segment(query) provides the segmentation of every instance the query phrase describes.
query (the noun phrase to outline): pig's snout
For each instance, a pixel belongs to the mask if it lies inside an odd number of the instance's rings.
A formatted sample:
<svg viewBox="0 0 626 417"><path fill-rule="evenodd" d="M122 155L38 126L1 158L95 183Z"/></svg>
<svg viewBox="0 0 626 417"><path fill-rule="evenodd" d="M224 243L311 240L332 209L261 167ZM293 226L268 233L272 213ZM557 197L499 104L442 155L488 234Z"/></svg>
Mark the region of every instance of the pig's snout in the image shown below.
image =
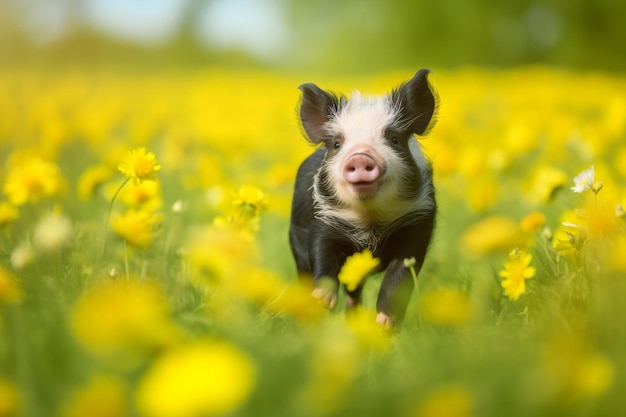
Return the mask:
<svg viewBox="0 0 626 417"><path fill-rule="evenodd" d="M350 156L346 162L343 169L343 176L348 183L353 184L374 183L380 176L381 170L378 164L374 159L374 158L366 153L359 152Z"/></svg>

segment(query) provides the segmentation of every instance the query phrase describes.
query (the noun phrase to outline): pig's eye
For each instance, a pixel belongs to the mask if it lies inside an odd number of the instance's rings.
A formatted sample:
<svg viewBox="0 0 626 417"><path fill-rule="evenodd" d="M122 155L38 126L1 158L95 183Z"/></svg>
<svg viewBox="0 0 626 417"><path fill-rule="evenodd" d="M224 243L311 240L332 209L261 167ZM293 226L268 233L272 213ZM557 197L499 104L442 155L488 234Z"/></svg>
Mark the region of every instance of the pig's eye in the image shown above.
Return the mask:
<svg viewBox="0 0 626 417"><path fill-rule="evenodd" d="M392 136L391 139L392 144L397 145L399 144L399 141L397 137L396 136Z"/></svg>
<svg viewBox="0 0 626 417"><path fill-rule="evenodd" d="M341 147L341 143L339 141L335 141L333 145L334 150L335 149L339 149Z"/></svg>

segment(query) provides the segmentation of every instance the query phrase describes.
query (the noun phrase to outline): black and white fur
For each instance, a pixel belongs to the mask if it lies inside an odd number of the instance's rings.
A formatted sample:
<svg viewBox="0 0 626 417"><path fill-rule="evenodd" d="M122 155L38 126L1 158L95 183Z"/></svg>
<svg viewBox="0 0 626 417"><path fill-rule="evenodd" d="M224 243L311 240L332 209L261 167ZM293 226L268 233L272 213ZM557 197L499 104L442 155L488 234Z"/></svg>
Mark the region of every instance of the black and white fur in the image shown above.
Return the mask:
<svg viewBox="0 0 626 417"><path fill-rule="evenodd" d="M434 124L437 98L428 81L429 70L419 70L413 78L387 95L367 98L356 91L350 99L327 92L310 83L301 85L300 119L311 144L324 144L302 163L298 171L292 205L290 241L299 274L312 277L315 288L312 294L331 310L336 306L339 284L337 276L347 257L368 247L381 260L380 268L385 270L377 302L377 322L390 327L402 321L414 284L409 270L404 266L403 259L415 257L417 272L422 266L434 230L436 207L431 164L424 156L414 135L425 135ZM360 304L361 287L347 293L347 308ZM355 180L353 164L361 171Z"/></svg>

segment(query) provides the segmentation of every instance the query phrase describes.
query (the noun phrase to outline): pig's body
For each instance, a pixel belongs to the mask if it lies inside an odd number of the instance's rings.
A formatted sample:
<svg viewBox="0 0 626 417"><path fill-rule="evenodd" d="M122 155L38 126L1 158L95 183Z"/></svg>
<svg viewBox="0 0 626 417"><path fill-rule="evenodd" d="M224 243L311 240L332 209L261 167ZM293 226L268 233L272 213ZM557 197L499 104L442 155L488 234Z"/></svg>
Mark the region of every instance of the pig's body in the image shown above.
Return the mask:
<svg viewBox="0 0 626 417"><path fill-rule="evenodd" d="M311 142L325 144L302 163L297 175L292 206L290 241L298 271L303 276L312 276L315 287L313 295L329 308L334 308L337 302L338 274L347 257L366 248L381 260L380 268L385 270L377 302L378 322L390 326L402 320L413 286L410 271L404 265L404 259L415 257L417 272L422 266L434 229L436 208L431 165L423 155L413 134L423 135L429 128L436 106L435 97L427 81L427 70L422 70L410 81L387 96L366 98L357 93L349 100L332 95L311 84L302 85L303 97L300 112L304 128ZM347 293L347 305L350 309L360 302L361 287Z"/></svg>

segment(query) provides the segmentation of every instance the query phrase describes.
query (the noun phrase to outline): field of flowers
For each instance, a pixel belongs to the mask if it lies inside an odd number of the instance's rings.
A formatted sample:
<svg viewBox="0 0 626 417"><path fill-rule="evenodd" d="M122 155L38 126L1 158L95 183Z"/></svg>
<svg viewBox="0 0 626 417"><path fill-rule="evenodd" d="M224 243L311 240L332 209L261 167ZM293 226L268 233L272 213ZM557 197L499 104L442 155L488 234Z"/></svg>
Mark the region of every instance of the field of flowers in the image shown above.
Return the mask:
<svg viewBox="0 0 626 417"><path fill-rule="evenodd" d="M434 165L440 211L435 237L401 331L390 332L375 325L374 303L380 276L367 277L364 309L346 316L339 310L329 313L313 302L310 286L297 281L287 239L290 199L296 168L312 149L301 137L296 111L299 83L311 81L334 91L380 94L412 76L413 70L367 76L305 78L299 74L217 69L175 72L2 70L0 80L0 416L116 417L285 416L613 416L626 415L626 92L626 77L540 68L493 71L474 69L434 72L430 80L442 99L436 127L421 143Z"/></svg>

